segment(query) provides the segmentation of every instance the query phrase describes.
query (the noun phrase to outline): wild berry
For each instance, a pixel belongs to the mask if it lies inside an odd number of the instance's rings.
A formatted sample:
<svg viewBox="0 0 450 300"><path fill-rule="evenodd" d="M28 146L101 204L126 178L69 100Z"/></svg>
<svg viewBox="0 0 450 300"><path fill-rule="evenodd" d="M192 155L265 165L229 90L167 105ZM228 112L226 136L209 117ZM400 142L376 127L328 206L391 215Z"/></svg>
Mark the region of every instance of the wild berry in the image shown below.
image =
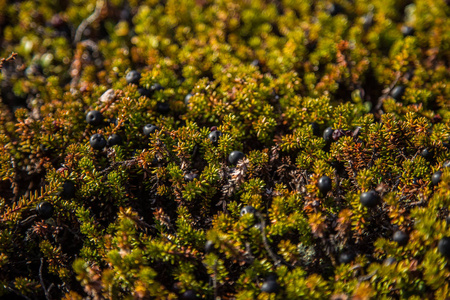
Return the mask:
<svg viewBox="0 0 450 300"><path fill-rule="evenodd" d="M415 31L413 27L404 25L401 27L401 31L404 37L410 36L414 35Z"/></svg>
<svg viewBox="0 0 450 300"><path fill-rule="evenodd" d="M141 74L137 71L133 70L126 74L126 80L128 84L134 84L139 85L139 82L141 78Z"/></svg>
<svg viewBox="0 0 450 300"><path fill-rule="evenodd" d="M339 257L339 262L342 264L347 264L351 262L352 262L355 257L355 254L352 252L343 252Z"/></svg>
<svg viewBox="0 0 450 300"><path fill-rule="evenodd" d="M63 185L61 192L60 191L59 196L63 199L68 200L74 197L75 196L75 192L76 190L75 185L73 181L68 180L64 182Z"/></svg>
<svg viewBox="0 0 450 300"><path fill-rule="evenodd" d="M184 99L185 104L188 105L190 100L191 99L193 95L189 93L189 94L186 95Z"/></svg>
<svg viewBox="0 0 450 300"><path fill-rule="evenodd" d="M437 186L441 180L442 172L443 171L437 171L432 175L431 179L432 185Z"/></svg>
<svg viewBox="0 0 450 300"><path fill-rule="evenodd" d="M240 214L242 217L245 214L253 214L257 211L256 210L254 207L250 206L245 206L245 207L241 209Z"/></svg>
<svg viewBox="0 0 450 300"><path fill-rule="evenodd" d="M330 177L326 176L322 176L319 180L318 183L318 187L321 193L325 195L332 189L332 182Z"/></svg>
<svg viewBox="0 0 450 300"><path fill-rule="evenodd" d="M345 12L344 8L340 5L336 3L334 3L330 5L327 11L331 16L335 16L339 14L343 14Z"/></svg>
<svg viewBox="0 0 450 300"><path fill-rule="evenodd" d="M395 264L398 261L393 257L389 257L385 259L383 263L383 265L388 266Z"/></svg>
<svg viewBox="0 0 450 300"><path fill-rule="evenodd" d="M312 122L311 124L310 122L310 126L312 130L313 134L313 135L318 136L320 136L320 130L319 126L316 122Z"/></svg>
<svg viewBox="0 0 450 300"><path fill-rule="evenodd" d="M214 244L211 240L207 240L205 244L205 253L211 253L214 249Z"/></svg>
<svg viewBox="0 0 450 300"><path fill-rule="evenodd" d="M443 168L450 168L450 161L447 161L443 163Z"/></svg>
<svg viewBox="0 0 450 300"><path fill-rule="evenodd" d="M271 293L277 293L279 289L279 287L278 283L274 280L266 280L262 286L261 285L261 290L262 292Z"/></svg>
<svg viewBox="0 0 450 300"><path fill-rule="evenodd" d="M239 151L234 151L229 155L228 159L230 163L234 165L238 164L239 160L243 159L245 157L244 153L243 153Z"/></svg>
<svg viewBox="0 0 450 300"><path fill-rule="evenodd" d="M36 211L39 217L43 218L44 219L49 219L53 214L54 209L52 204L48 202L44 201L42 202L40 202L36 207Z"/></svg>
<svg viewBox="0 0 450 300"><path fill-rule="evenodd" d="M143 128L143 133L144 135L148 135L155 132L155 131L159 129L158 127L152 124L146 124Z"/></svg>
<svg viewBox="0 0 450 300"><path fill-rule="evenodd" d="M149 98L153 95L151 94L153 94L151 90L141 87L138 88L138 94L139 92L140 96L143 96Z"/></svg>
<svg viewBox="0 0 450 300"><path fill-rule="evenodd" d="M216 131L212 131L208 136L208 139L214 144L212 145L217 145L219 139L222 135L222 132L215 130Z"/></svg>
<svg viewBox="0 0 450 300"><path fill-rule="evenodd" d="M89 111L86 116L86 122L91 125L96 126L100 125L102 123L103 119L103 115L99 111L95 110L91 111Z"/></svg>
<svg viewBox="0 0 450 300"><path fill-rule="evenodd" d="M370 190L370 191L362 193L360 196L360 203L364 206L368 208L372 208L376 206L379 202L380 198L378 194L373 190Z"/></svg>
<svg viewBox="0 0 450 300"><path fill-rule="evenodd" d="M188 290L186 291L182 294L180 299L185 300L193 300L200 299L197 296L196 292L192 290Z"/></svg>
<svg viewBox="0 0 450 300"><path fill-rule="evenodd" d="M401 246L405 246L408 243L409 239L409 235L406 233L402 231L396 231L393 235L393 241L397 242L397 244Z"/></svg>
<svg viewBox="0 0 450 300"><path fill-rule="evenodd" d="M120 145L122 144L122 140L120 136L121 135L116 134L112 134L108 137L107 142L107 146L110 147L111 147L115 145Z"/></svg>
<svg viewBox="0 0 450 300"><path fill-rule="evenodd" d="M160 85L162 84L157 83L155 83L151 85L150 89L152 92L164 90L164 87Z"/></svg>
<svg viewBox="0 0 450 300"><path fill-rule="evenodd" d="M90 139L90 144L93 149L97 150L101 150L106 146L107 142L104 137L103 135L96 133L97 134L93 134Z"/></svg>
<svg viewBox="0 0 450 300"><path fill-rule="evenodd" d="M158 102L157 105L157 112L164 115L169 113L170 111L170 107L168 103Z"/></svg>
<svg viewBox="0 0 450 300"><path fill-rule="evenodd" d="M405 91L405 87L401 85L397 85L399 86L396 86L392 89L391 94L392 98L394 98L396 100L400 100L403 95Z"/></svg>
<svg viewBox="0 0 450 300"><path fill-rule="evenodd" d="M198 178L198 174L196 173L188 173L184 175L184 179L186 182L190 182L194 180L196 178Z"/></svg>
<svg viewBox="0 0 450 300"><path fill-rule="evenodd" d="M446 217L446 221L447 225L450 225L450 215Z"/></svg>
<svg viewBox="0 0 450 300"><path fill-rule="evenodd" d="M433 157L433 151L428 149L429 148L426 148L421 151L421 155L424 159L429 160L431 160Z"/></svg>
<svg viewBox="0 0 450 300"><path fill-rule="evenodd" d="M323 137L326 143L331 143L333 141L333 137L334 129L333 129L330 127L329 127L325 129L323 133Z"/></svg>
<svg viewBox="0 0 450 300"><path fill-rule="evenodd" d="M363 29L366 31L370 30L369 29L373 24L373 16L374 16L372 12L370 12L363 16Z"/></svg>
<svg viewBox="0 0 450 300"><path fill-rule="evenodd" d="M438 249L441 254L445 256L450 258L450 237L444 237L439 241L438 245Z"/></svg>

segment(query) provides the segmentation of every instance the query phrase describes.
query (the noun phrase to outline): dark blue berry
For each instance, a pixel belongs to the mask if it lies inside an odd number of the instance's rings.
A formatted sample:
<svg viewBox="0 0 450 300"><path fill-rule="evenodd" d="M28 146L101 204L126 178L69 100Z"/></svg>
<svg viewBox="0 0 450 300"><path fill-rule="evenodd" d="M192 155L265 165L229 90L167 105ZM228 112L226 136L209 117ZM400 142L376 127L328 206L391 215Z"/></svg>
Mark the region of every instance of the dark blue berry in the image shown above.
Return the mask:
<svg viewBox="0 0 450 300"><path fill-rule="evenodd" d="M441 254L447 257L450 257L450 237L444 237L439 241L438 245L438 249Z"/></svg>
<svg viewBox="0 0 450 300"><path fill-rule="evenodd" d="M161 114L165 114L164 115L169 113L170 111L170 107L168 103L158 102L157 105L157 112Z"/></svg>
<svg viewBox="0 0 450 300"><path fill-rule="evenodd" d="M148 98L150 98L152 96L153 92L151 90L141 87L140 88L139 86L138 91L140 95L140 96L144 96Z"/></svg>
<svg viewBox="0 0 450 300"><path fill-rule="evenodd" d="M351 262L352 262L355 257L355 254L352 252L343 252L339 257L339 262L342 264L347 264Z"/></svg>
<svg viewBox="0 0 450 300"><path fill-rule="evenodd" d="M192 290L188 290L186 291L181 295L181 299L184 300L193 300L200 299L197 296L196 292Z"/></svg>
<svg viewBox="0 0 450 300"><path fill-rule="evenodd" d="M313 134L313 135L318 136L320 136L320 130L319 126L316 122L312 122L311 124L310 122L310 126L312 130Z"/></svg>
<svg viewBox="0 0 450 300"><path fill-rule="evenodd" d="M415 31L413 27L409 26L403 25L401 29L401 31L404 37L410 36L414 35Z"/></svg>
<svg viewBox="0 0 450 300"><path fill-rule="evenodd" d="M383 263L383 265L388 266L395 264L397 261L396 259L392 257L389 257L385 259Z"/></svg>
<svg viewBox="0 0 450 300"><path fill-rule="evenodd" d="M60 197L66 200L73 198L75 195L75 191L76 191L74 182L69 180L68 180L64 182L61 192L59 194Z"/></svg>
<svg viewBox="0 0 450 300"><path fill-rule="evenodd" d="M397 85L399 86L394 87L391 92L391 96L396 100L400 100L403 95L405 91L405 87L401 85Z"/></svg>
<svg viewBox="0 0 450 300"><path fill-rule="evenodd" d="M108 137L107 142L107 146L110 147L116 145L120 145L122 144L122 140L120 136L121 135L116 134L112 134Z"/></svg>
<svg viewBox="0 0 450 300"><path fill-rule="evenodd" d="M274 280L266 280L262 286L261 285L261 290L262 292L271 293L277 293L279 289L279 287L278 283Z"/></svg>
<svg viewBox="0 0 450 300"><path fill-rule="evenodd" d="M421 155L424 159L429 160L431 160L433 157L433 151L428 149L429 148L426 148L422 150Z"/></svg>
<svg viewBox="0 0 450 300"><path fill-rule="evenodd" d="M151 85L150 90L153 92L164 90L164 87L162 86L158 83L153 83L155 84Z"/></svg>
<svg viewBox="0 0 450 300"><path fill-rule="evenodd" d="M146 124L143 128L143 133L144 135L148 135L155 132L155 131L159 129L158 127L152 124Z"/></svg>
<svg viewBox="0 0 450 300"><path fill-rule="evenodd" d="M211 240L207 240L205 244L205 253L211 253L214 249L214 244Z"/></svg>
<svg viewBox="0 0 450 300"><path fill-rule="evenodd" d="M447 161L443 163L443 168L449 168L450 166L450 161Z"/></svg>
<svg viewBox="0 0 450 300"><path fill-rule="evenodd" d="M241 209L240 214L242 217L245 214L253 214L257 211L256 210L254 207L250 206L245 206L245 207Z"/></svg>
<svg viewBox="0 0 450 300"><path fill-rule="evenodd" d="M380 198L378 194L373 190L370 190L370 191L362 193L360 196L360 203L364 206L368 208L372 208L378 205Z"/></svg>
<svg viewBox="0 0 450 300"><path fill-rule="evenodd" d="M333 129L330 127L329 127L325 129L323 133L323 137L326 143L331 143L333 141L333 137L334 129Z"/></svg>
<svg viewBox="0 0 450 300"><path fill-rule="evenodd" d="M93 149L97 150L101 150L106 146L107 142L104 137L103 135L96 133L97 134L93 134L90 139L90 144Z"/></svg>
<svg viewBox="0 0 450 300"><path fill-rule="evenodd" d="M396 231L393 235L393 241L397 242L397 244L401 246L405 246L408 243L409 239L409 235L406 233L402 231Z"/></svg>
<svg viewBox="0 0 450 300"><path fill-rule="evenodd" d="M86 116L86 122L91 125L96 126L101 124L103 120L103 116L99 111L95 110L91 111L89 111Z"/></svg>
<svg viewBox="0 0 450 300"><path fill-rule="evenodd" d="M234 151L229 155L228 159L230 163L234 165L238 164L239 160L243 159L245 157L244 153L243 153L239 151Z"/></svg>
<svg viewBox="0 0 450 300"><path fill-rule="evenodd" d="M321 193L325 195L332 189L332 182L330 177L326 176L322 176L319 180L318 183L318 187Z"/></svg>
<svg viewBox="0 0 450 300"><path fill-rule="evenodd" d="M189 94L186 95L184 99L185 104L188 105L190 100L191 99L193 95L189 93Z"/></svg>
<svg viewBox="0 0 450 300"><path fill-rule="evenodd" d="M441 180L442 172L443 171L437 171L432 175L431 179L432 185L437 186Z"/></svg>
<svg viewBox="0 0 450 300"><path fill-rule="evenodd" d="M126 80L128 84L134 84L139 85L139 82L141 78L141 74L137 71L133 70L126 74Z"/></svg>
<svg viewBox="0 0 450 300"><path fill-rule="evenodd" d="M40 202L36 207L36 211L39 217L40 217L43 219L48 219L51 217L52 217L54 209L52 204L48 202L44 201L42 202Z"/></svg>
<svg viewBox="0 0 450 300"><path fill-rule="evenodd" d="M328 13L332 16L335 16L339 14L343 14L345 12L344 8L340 5L336 3L334 3L330 5L328 9Z"/></svg>
<svg viewBox="0 0 450 300"><path fill-rule="evenodd" d="M373 13L370 12L363 16L363 29L366 31L368 31L371 26L372 26L374 22L373 21Z"/></svg>
<svg viewBox="0 0 450 300"><path fill-rule="evenodd" d="M198 178L198 174L196 173L186 173L188 174L184 175L184 180L188 182L190 182L194 180L196 178Z"/></svg>
<svg viewBox="0 0 450 300"><path fill-rule="evenodd" d="M208 136L208 139L215 145L217 145L219 139L222 135L222 132L215 130L216 131L212 131Z"/></svg>

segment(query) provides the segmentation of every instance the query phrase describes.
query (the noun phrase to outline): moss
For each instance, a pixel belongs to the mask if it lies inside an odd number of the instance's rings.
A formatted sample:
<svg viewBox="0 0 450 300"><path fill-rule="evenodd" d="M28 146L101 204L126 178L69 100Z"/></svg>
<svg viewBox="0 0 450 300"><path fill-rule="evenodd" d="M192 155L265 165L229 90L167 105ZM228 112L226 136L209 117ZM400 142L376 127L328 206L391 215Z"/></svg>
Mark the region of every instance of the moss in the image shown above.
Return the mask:
<svg viewBox="0 0 450 300"><path fill-rule="evenodd" d="M444 0L388 1L261 1L82 1L24 1L0 1L0 227L0 297L22 296L28 299L63 299L176 299L193 293L202 299L325 299L356 298L443 299L450 296L448 259L438 246L440 240L449 236L450 169L443 165L450 160L450 86L448 68L450 57L450 6ZM96 132L106 137L118 133L123 143L94 151L88 140ZM375 207L367 208L360 203L360 194L372 190L382 199ZM36 206L44 200L55 207L51 218L43 219L36 214ZM85 122L86 113L95 109L103 114L103 122L96 126ZM318 180L325 175L332 179L332 190L324 195L318 190ZM401 246L391 238L395 231L407 232L410 242ZM260 291L264 283L276 279L279 292L272 294ZM139 84L128 84L124 76L133 69L141 73ZM232 151L242 151L246 156L235 165L230 165L227 158ZM62 192L64 183L71 181L76 193L67 195ZM143 126L153 123L159 129L145 136ZM222 133L214 144L207 136L216 129ZM334 129L331 142L321 136L326 128ZM430 176L442 170L439 184L432 184ZM413 27L413 35L403 36L402 25ZM256 211L241 215L241 208L252 206ZM424 148L431 154L422 157Z"/></svg>

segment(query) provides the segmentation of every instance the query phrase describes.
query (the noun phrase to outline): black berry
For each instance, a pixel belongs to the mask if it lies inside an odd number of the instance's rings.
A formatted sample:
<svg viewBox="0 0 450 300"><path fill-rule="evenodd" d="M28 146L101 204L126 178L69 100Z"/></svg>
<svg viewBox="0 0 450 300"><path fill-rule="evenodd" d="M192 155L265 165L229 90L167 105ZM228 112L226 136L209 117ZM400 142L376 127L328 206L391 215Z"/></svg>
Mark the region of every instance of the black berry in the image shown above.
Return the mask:
<svg viewBox="0 0 450 300"><path fill-rule="evenodd" d="M215 130L216 131L212 131L208 136L208 139L215 145L217 145L219 139L222 135L222 132Z"/></svg>
<svg viewBox="0 0 450 300"><path fill-rule="evenodd" d="M341 5L334 3L328 8L328 12L331 16L335 16L339 14L343 14L345 12L343 7Z"/></svg>
<svg viewBox="0 0 450 300"><path fill-rule="evenodd" d="M192 98L192 94L187 94L184 99L185 104L188 105L191 98Z"/></svg>
<svg viewBox="0 0 450 300"><path fill-rule="evenodd" d="M431 179L432 185L437 186L441 180L442 172L443 171L437 171L432 175Z"/></svg>
<svg viewBox="0 0 450 300"><path fill-rule="evenodd" d="M450 166L450 161L446 161L445 163L444 161L443 168L449 168Z"/></svg>
<svg viewBox="0 0 450 300"><path fill-rule="evenodd" d="M159 83L154 83L150 88L150 89L152 92L164 90L164 86L163 88Z"/></svg>
<svg viewBox="0 0 450 300"><path fill-rule="evenodd" d="M395 258L391 257L389 257L385 259L383 263L385 266L389 266L395 264L397 262Z"/></svg>
<svg viewBox="0 0 450 300"><path fill-rule="evenodd" d="M360 196L360 203L364 206L368 208L372 208L376 206L379 202L380 199L378 194L373 190L370 190L370 191L362 193Z"/></svg>
<svg viewBox="0 0 450 300"><path fill-rule="evenodd" d="M405 91L405 87L401 85L397 85L399 86L394 87L391 92L391 96L396 100L400 100L403 95Z"/></svg>
<svg viewBox="0 0 450 300"><path fill-rule="evenodd" d="M141 78L141 74L137 71L133 70L126 74L126 80L128 84L134 84L139 85L139 82Z"/></svg>
<svg viewBox="0 0 450 300"><path fill-rule="evenodd" d="M62 190L59 194L60 197L66 200L73 198L75 195L75 191L76 191L74 182L69 180L66 180L63 185Z"/></svg>
<svg viewBox="0 0 450 300"><path fill-rule="evenodd" d="M330 127L329 127L325 129L323 133L323 137L326 143L331 143L333 141L333 137L334 129L333 129Z"/></svg>
<svg viewBox="0 0 450 300"><path fill-rule="evenodd" d="M112 134L108 137L107 142L107 146L111 147L112 146L116 145L120 145L122 144L122 140L120 136L121 135L116 134Z"/></svg>
<svg viewBox="0 0 450 300"><path fill-rule="evenodd" d="M278 283L274 280L268 280L266 281L265 281L261 288L262 293L263 292L270 293L277 293L279 289L279 287Z"/></svg>
<svg viewBox="0 0 450 300"><path fill-rule="evenodd" d="M96 126L101 124L103 120L103 116L99 111L95 110L91 111L89 111L86 116L86 121L88 124Z"/></svg>
<svg viewBox="0 0 450 300"><path fill-rule="evenodd" d="M214 249L214 244L211 240L207 240L205 244L205 253L211 253Z"/></svg>
<svg viewBox="0 0 450 300"><path fill-rule="evenodd" d="M312 122L311 124L310 122L310 126L312 130L313 134L313 135L318 136L320 136L320 130L319 126L316 122Z"/></svg>
<svg viewBox="0 0 450 300"><path fill-rule="evenodd" d="M318 187L321 193L325 195L326 194L332 189L332 182L330 177L326 176L322 176L319 180L318 183Z"/></svg>
<svg viewBox="0 0 450 300"><path fill-rule="evenodd" d="M409 239L409 235L406 233L402 231L396 231L393 235L393 241L397 242L397 244L401 246L405 246L408 243Z"/></svg>
<svg viewBox="0 0 450 300"><path fill-rule="evenodd" d="M92 148L96 150L100 150L104 148L106 146L107 142L104 137L103 135L96 133L98 134L93 134L90 139L90 144Z"/></svg>
<svg viewBox="0 0 450 300"><path fill-rule="evenodd" d="M185 291L181 296L181 299L184 300L194 300L198 299L198 298L195 291L191 290L189 290Z"/></svg>
<svg viewBox="0 0 450 300"><path fill-rule="evenodd" d="M148 135L155 132L155 131L159 129L158 127L152 124L146 124L143 128L143 133L144 135Z"/></svg>
<svg viewBox="0 0 450 300"><path fill-rule="evenodd" d="M444 237L439 241L438 245L438 249L441 254L447 257L450 257L450 237Z"/></svg>
<svg viewBox="0 0 450 300"><path fill-rule="evenodd" d="M52 204L48 202L44 201L42 202L40 202L36 207L36 211L39 217L40 217L44 219L49 219L53 214L54 208Z"/></svg>
<svg viewBox="0 0 450 300"><path fill-rule="evenodd" d="M426 148L422 150L421 155L424 159L429 160L431 160L433 157L433 151L428 149L429 148Z"/></svg>
<svg viewBox="0 0 450 300"><path fill-rule="evenodd" d="M170 111L170 107L168 103L166 103L158 102L157 105L157 112L161 114L165 114L164 115L169 113Z"/></svg>
<svg viewBox="0 0 450 300"><path fill-rule="evenodd" d="M239 161L245 157L244 153L243 153L239 151L234 151L229 155L228 159L231 164L236 165Z"/></svg>
<svg viewBox="0 0 450 300"><path fill-rule="evenodd" d="M347 264L351 262L352 262L355 257L355 254L352 252L343 252L339 257L339 262L342 264Z"/></svg>
<svg viewBox="0 0 450 300"><path fill-rule="evenodd" d="M401 31L404 37L410 36L414 35L415 31L413 27L409 26L403 25L401 29Z"/></svg>
<svg viewBox="0 0 450 300"><path fill-rule="evenodd" d="M257 211L256 210L254 207L250 206L245 206L245 207L241 209L240 214L242 217L245 214L253 214Z"/></svg>
<svg viewBox="0 0 450 300"><path fill-rule="evenodd" d="M151 90L141 87L140 88L139 86L138 91L140 95L140 96L144 96L148 98L150 98L152 95L153 94Z"/></svg>
<svg viewBox="0 0 450 300"><path fill-rule="evenodd" d="M194 173L186 173L188 174L184 175L184 180L188 182L190 182L194 180L196 178L198 178L198 174Z"/></svg>

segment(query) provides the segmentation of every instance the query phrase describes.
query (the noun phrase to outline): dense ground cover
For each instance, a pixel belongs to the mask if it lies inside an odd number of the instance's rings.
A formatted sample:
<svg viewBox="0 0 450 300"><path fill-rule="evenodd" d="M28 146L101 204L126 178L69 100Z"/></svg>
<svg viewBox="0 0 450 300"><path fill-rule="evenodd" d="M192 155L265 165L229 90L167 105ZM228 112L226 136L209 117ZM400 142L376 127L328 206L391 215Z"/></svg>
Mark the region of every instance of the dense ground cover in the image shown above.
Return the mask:
<svg viewBox="0 0 450 300"><path fill-rule="evenodd" d="M448 207L450 203L450 7L447 0L347 0L325 1L137 0L0 1L0 200L0 297L27 299L281 299L444 299L450 296L450 222Z"/></svg>

